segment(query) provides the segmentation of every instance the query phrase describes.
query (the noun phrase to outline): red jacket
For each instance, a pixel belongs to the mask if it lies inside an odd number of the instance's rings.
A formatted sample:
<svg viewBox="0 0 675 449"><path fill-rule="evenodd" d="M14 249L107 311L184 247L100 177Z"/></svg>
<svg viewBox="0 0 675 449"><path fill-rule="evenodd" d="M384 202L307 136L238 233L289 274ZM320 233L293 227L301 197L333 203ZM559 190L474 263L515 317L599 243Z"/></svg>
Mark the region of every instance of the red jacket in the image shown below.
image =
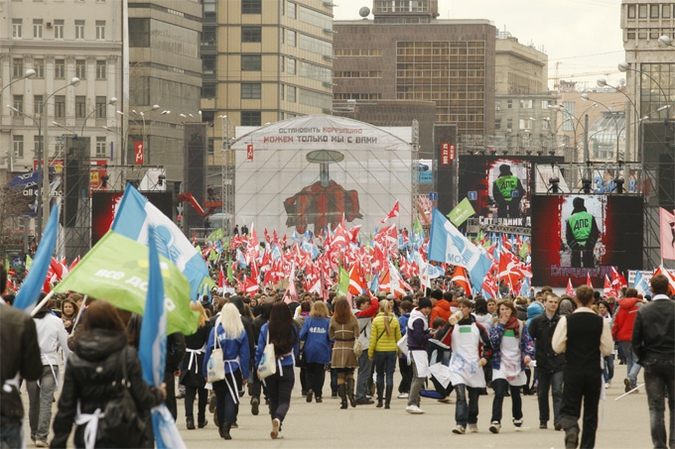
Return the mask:
<svg viewBox="0 0 675 449"><path fill-rule="evenodd" d="M433 326L433 323L436 318L441 318L447 323L449 318L451 314L451 303L444 299L441 299L436 301L431 311L429 321L430 326ZM451 332L448 332L442 342L449 346L451 341Z"/></svg>
<svg viewBox="0 0 675 449"><path fill-rule="evenodd" d="M618 305L619 309L615 316L615 317L612 329L612 336L615 341L631 341L634 324L637 314L638 306L642 303L640 299L632 297L627 297L619 300Z"/></svg>

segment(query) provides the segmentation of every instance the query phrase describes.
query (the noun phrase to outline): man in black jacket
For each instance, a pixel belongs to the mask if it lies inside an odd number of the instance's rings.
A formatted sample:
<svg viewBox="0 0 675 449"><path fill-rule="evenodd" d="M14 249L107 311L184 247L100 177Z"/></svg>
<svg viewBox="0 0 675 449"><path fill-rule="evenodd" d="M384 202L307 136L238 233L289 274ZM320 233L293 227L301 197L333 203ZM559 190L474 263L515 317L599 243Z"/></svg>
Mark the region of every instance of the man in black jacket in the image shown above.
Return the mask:
<svg viewBox="0 0 675 449"><path fill-rule="evenodd" d="M26 447L23 443L24 435L22 425L24 412L19 390L19 376L26 380L31 381L37 380L41 376L43 368L35 323L29 315L20 310L6 304L0 299L0 383L2 384L0 392L0 447ZM3 294L7 283L4 264L0 263L0 289Z"/></svg>
<svg viewBox="0 0 675 449"><path fill-rule="evenodd" d="M531 336L535 341L535 350L536 367L538 375L538 387L537 392L539 409L540 429L546 429L550 417L549 396L549 388L552 392L554 417L555 430L559 430L563 427L560 423L560 411L562 406L563 386L563 376L565 365L565 354L555 354L552 347L552 337L560 317L557 312L559 297L549 292L544 301L544 313L533 318L528 329Z"/></svg>
<svg viewBox="0 0 675 449"><path fill-rule="evenodd" d="M582 401L584 405L583 430L581 441L581 448L593 448L595 444L595 437L598 421L598 407L602 382L601 355L610 355L613 348L613 341L608 323L590 308L593 302L593 289L586 284L577 288L574 300L578 306L572 314L560 318L553 335L552 348L557 353L566 353L566 366L564 372L563 402L560 414L560 422L565 432L565 444L567 449L575 449L579 441L579 427L578 420L581 414Z"/></svg>
<svg viewBox="0 0 675 449"><path fill-rule="evenodd" d="M651 290L655 294L650 303L638 309L632 335L632 347L638 359L638 363L645 368L644 373L650 417L651 433L653 446L658 448L675 447L675 302L668 297L669 282L666 276L661 273L651 278ZM664 424L665 412L664 397L666 390L670 415L670 435L668 441Z"/></svg>

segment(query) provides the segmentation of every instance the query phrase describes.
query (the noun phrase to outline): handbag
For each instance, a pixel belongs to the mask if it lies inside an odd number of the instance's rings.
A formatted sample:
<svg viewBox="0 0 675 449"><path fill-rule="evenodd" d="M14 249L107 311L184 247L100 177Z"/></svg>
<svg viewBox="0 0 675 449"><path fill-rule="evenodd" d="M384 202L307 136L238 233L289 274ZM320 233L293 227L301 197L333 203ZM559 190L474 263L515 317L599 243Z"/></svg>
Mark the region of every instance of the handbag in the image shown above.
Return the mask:
<svg viewBox="0 0 675 449"><path fill-rule="evenodd" d="M219 343L217 328L214 331L215 346L207 363L207 381L213 383L225 379L225 371L222 347Z"/></svg>
<svg viewBox="0 0 675 449"><path fill-rule="evenodd" d="M266 344L264 348L262 356L258 365L258 375L261 380L266 378L276 373L277 368L276 365L276 360L274 344L269 342L269 328L268 330Z"/></svg>
<svg viewBox="0 0 675 449"><path fill-rule="evenodd" d="M97 434L97 440L105 439L114 443L120 447L131 447L129 448L141 447L145 434L146 423L140 418L136 404L129 390L130 382L127 375L126 364L126 357L123 349L120 353L123 377L120 384L121 386L120 394L116 397L108 401L104 410L104 416L99 422Z"/></svg>
<svg viewBox="0 0 675 449"><path fill-rule="evenodd" d="M407 356L409 351L407 340L407 335L403 335L397 342L397 346L403 355Z"/></svg>
<svg viewBox="0 0 675 449"><path fill-rule="evenodd" d="M357 359L362 355L363 351L363 346L359 340L360 339L356 338L354 344L353 349L354 355L355 355Z"/></svg>

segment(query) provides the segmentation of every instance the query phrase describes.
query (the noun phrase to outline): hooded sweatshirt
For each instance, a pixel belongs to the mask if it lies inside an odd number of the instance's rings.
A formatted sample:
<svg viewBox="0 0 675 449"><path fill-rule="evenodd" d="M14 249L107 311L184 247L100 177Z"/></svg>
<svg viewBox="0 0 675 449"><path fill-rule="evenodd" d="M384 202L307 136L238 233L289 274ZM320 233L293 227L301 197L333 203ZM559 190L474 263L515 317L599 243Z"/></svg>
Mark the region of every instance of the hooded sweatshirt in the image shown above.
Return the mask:
<svg viewBox="0 0 675 449"><path fill-rule="evenodd" d="M430 339L429 328L427 318L417 307L411 313L408 321L406 334L408 338L407 341L409 350L426 350L428 345L428 340Z"/></svg>
<svg viewBox="0 0 675 449"><path fill-rule="evenodd" d="M639 298L631 297L625 297L618 301L619 310L617 311L612 330L612 336L615 341L631 341L634 324L637 314L637 309L642 303Z"/></svg>

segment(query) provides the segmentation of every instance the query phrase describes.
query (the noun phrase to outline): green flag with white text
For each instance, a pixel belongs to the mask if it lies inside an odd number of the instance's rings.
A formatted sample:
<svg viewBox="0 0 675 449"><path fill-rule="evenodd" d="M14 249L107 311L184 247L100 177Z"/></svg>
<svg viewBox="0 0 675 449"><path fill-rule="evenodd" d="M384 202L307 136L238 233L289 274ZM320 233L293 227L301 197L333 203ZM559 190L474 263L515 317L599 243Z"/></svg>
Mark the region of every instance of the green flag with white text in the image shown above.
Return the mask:
<svg viewBox="0 0 675 449"><path fill-rule="evenodd" d="M475 211L470 201L466 198L464 198L447 216L451 223L458 227L463 223L471 216L475 214Z"/></svg>
<svg viewBox="0 0 675 449"><path fill-rule="evenodd" d="M118 308L137 313L142 315L145 307L149 276L148 247L113 231L109 231L85 256L53 290L57 293L72 291L81 293L97 299L105 299ZM160 265L164 286L165 307L167 311L168 323L167 334L178 332L188 335L195 333L198 327L199 314L190 310L190 285L187 279L173 263L160 255Z"/></svg>
<svg viewBox="0 0 675 449"><path fill-rule="evenodd" d="M348 293L349 285L349 272L341 266L339 267L338 286L338 294L342 295L346 295Z"/></svg>

